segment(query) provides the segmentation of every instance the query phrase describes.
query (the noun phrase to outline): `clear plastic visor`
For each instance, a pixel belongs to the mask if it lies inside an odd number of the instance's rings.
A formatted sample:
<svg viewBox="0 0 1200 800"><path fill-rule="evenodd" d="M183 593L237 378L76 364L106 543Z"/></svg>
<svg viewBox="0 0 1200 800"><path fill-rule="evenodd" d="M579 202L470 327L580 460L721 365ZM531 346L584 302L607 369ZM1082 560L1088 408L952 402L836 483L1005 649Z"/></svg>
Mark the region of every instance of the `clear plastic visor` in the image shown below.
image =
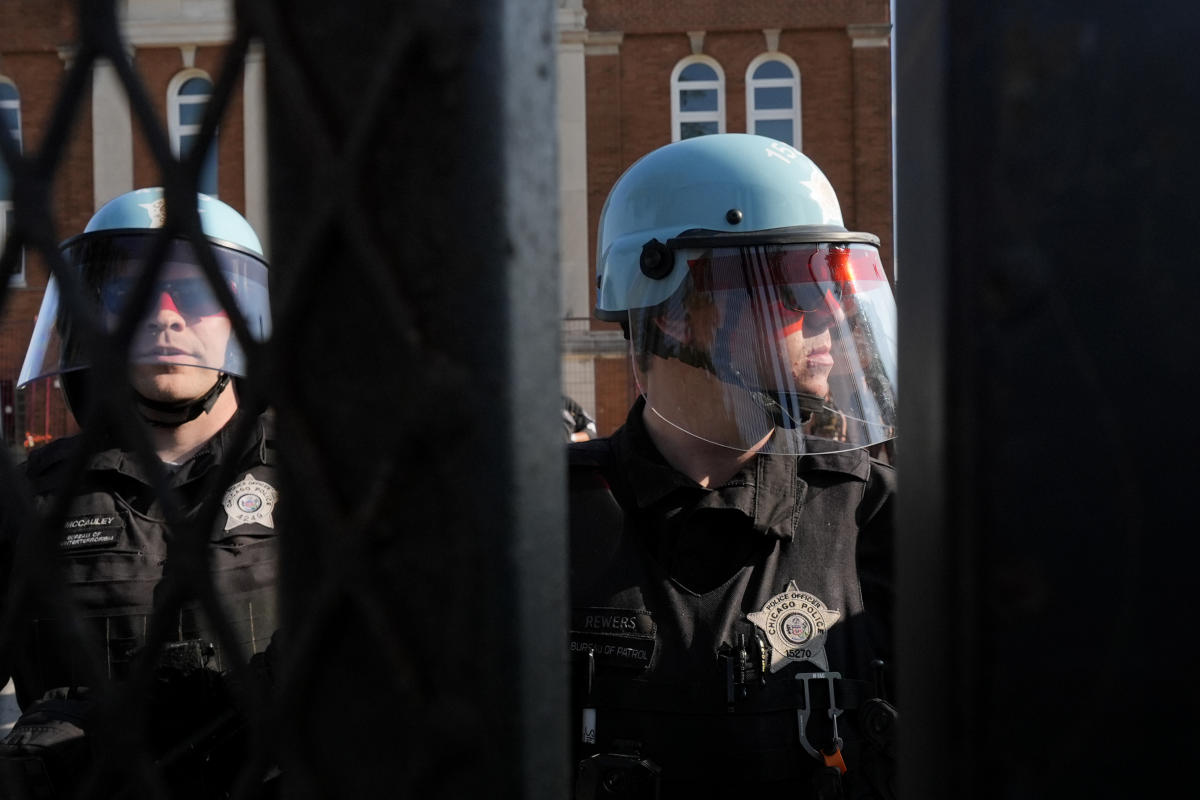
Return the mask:
<svg viewBox="0 0 1200 800"><path fill-rule="evenodd" d="M630 327L636 379L650 409L668 423L707 442L735 449L784 454L849 450L880 443L896 436L896 316L894 300L875 247L865 243L803 244L760 245L681 251L675 255L687 264L687 275L679 291L658 306L630 310Z"/></svg>
<svg viewBox="0 0 1200 800"><path fill-rule="evenodd" d="M69 241L62 250L67 263L78 269L89 320L78 319L68 311L57 279L50 277L17 385L24 385L36 379L91 367L89 331L92 325L101 333L114 334L124 325L135 323L127 351L130 364L149 364L204 368L239 376L245 376L245 356L227 309L202 268L192 242L171 239L153 276L147 275L148 261L157 240L153 232L110 235L86 235ZM263 342L271 330L266 264L253 254L211 243L218 271L252 339Z"/></svg>

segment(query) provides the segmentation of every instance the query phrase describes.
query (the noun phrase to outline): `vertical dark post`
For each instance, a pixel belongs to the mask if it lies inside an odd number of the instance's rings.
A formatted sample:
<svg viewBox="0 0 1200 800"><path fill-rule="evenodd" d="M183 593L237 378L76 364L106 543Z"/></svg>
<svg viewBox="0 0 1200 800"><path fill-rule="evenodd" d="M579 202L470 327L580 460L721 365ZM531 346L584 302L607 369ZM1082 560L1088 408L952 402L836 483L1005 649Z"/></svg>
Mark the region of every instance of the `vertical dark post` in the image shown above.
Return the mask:
<svg viewBox="0 0 1200 800"><path fill-rule="evenodd" d="M1200 88L1190 78L1200 66L1200 18L1187 5L1153 0L1133 8L1119 2L897 3L897 240L903 375L901 420L900 647L902 798L1170 797L1176 769L1192 762L1197 751L1198 657L1190 594L1199 551L1193 500L1198 475L1194 393L1200 330L1195 322L1200 276L1196 244Z"/></svg>
<svg viewBox="0 0 1200 800"><path fill-rule="evenodd" d="M948 275L950 255L948 87L948 0L897 7L894 39L897 122L895 131L896 217L896 289L900 327L900 359L905 371L901 386L898 480L904 502L898 504L897 589L899 706L904 712L899 750L901 799L935 798L947 800L968 783L969 749L964 745L942 766L939 752L957 742L971 714L962 712L972 699L968 682L975 672L966 643L970 629L958 627L970 618L971 592L958 590L957 581L975 578L963 564L972 539L951 535L950 503L959 487L951 484L951 448L961 440L948 412L953 393L951 365L958 363L949 315L952 292ZM906 210L911 202L920 202L921 214Z"/></svg>
<svg viewBox="0 0 1200 800"><path fill-rule="evenodd" d="M273 274L278 314L275 387L287 506L285 613L290 632L282 742L289 797L470 797L559 798L566 796L564 456L559 425L556 131L553 108L554 18L550 0L477 0L425 3L360 0L336 3L291 0L245 6L263 32L268 77Z"/></svg>

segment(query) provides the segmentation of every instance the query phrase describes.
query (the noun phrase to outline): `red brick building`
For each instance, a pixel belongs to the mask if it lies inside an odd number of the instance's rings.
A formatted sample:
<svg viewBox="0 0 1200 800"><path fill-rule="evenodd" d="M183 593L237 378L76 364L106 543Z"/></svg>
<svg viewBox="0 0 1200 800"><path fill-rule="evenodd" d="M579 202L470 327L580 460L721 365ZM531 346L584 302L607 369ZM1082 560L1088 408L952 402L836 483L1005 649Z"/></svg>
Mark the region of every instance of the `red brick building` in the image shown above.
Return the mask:
<svg viewBox="0 0 1200 800"><path fill-rule="evenodd" d="M613 181L637 158L660 145L698 133L756 131L783 138L815 159L837 190L847 226L880 235L885 265L892 261L891 96L890 10L888 0L748 0L724 4L711 0L557 0L563 337L563 388L595 415L602 434L619 425L635 395L623 341L616 327L590 321L595 281L595 231L600 210ZM127 49L177 153L186 147L232 31L231 4L228 0L129 0L121 4ZM157 171L110 64L98 65L56 175L52 201L59 238L79 232L99 204L129 189L158 183ZM74 3L67 0L13 0L0 4L0 120L30 157L39 151L74 52ZM47 279L46 265L34 252L17 261L0 319L0 431L6 444L19 450L28 433L38 438L69 433L74 423L50 384L15 392L15 384ZM270 257L267 211L263 63L253 52L218 136L204 188L243 213L257 229ZM0 242L11 224L11 182L0 164Z"/></svg>

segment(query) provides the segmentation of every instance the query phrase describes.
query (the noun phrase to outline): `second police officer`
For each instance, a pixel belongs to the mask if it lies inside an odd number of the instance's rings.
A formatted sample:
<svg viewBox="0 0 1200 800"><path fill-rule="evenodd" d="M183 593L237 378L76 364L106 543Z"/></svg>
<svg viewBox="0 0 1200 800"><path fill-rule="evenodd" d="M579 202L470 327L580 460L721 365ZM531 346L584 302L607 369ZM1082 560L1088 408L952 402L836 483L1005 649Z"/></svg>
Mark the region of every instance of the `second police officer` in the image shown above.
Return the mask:
<svg viewBox="0 0 1200 800"><path fill-rule="evenodd" d="M55 377L84 432L32 450L23 471L35 504L28 514L0 514L0 577L6 626L0 641L0 682L12 677L23 714L0 746L0 794L13 797L148 796L154 781L165 781L172 798L226 798L248 757L242 699L269 686L269 650L277 625L276 483L271 413L250 404L241 380L247 373L246 341L263 341L270 333L267 266L258 237L240 213L213 197L195 196L201 236L187 234L183 212L171 217L160 187L126 192L98 209L83 232L61 245L69 282L50 280L19 383ZM121 684L140 679L149 700L144 711L111 707ZM238 796L269 796L266 764L245 779L262 791ZM100 361L108 351L127 353L127 360ZM227 679L235 673L244 692L234 691Z"/></svg>
<svg viewBox="0 0 1200 800"><path fill-rule="evenodd" d="M895 436L896 313L875 236L846 230L834 188L810 158L781 142L749 134L718 134L672 143L641 158L618 179L602 211L598 233L598 318L621 323L628 337L639 395L623 426L609 438L570 446L571 626L576 797L728 797L851 798L891 797L896 712L886 698L891 654L894 469L870 453Z"/></svg>

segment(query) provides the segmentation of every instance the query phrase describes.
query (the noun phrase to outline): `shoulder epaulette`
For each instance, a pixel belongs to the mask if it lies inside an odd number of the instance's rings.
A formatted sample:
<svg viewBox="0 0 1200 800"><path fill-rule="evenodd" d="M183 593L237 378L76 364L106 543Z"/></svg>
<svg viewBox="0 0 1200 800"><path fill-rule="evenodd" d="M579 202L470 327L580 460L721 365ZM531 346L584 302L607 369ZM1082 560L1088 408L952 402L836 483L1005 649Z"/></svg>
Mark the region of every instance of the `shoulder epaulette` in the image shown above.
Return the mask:
<svg viewBox="0 0 1200 800"><path fill-rule="evenodd" d="M800 456L798 468L801 473L810 472L833 472L851 475L862 480L867 480L871 471L871 458L864 448L830 453L811 453Z"/></svg>
<svg viewBox="0 0 1200 800"><path fill-rule="evenodd" d="M32 480L43 477L51 473L70 457L73 449L77 445L78 437L72 436L54 439L30 451L25 462L25 473Z"/></svg>
<svg viewBox="0 0 1200 800"><path fill-rule="evenodd" d="M585 441L568 444L568 466L572 469L604 469L612 464L613 456L611 444L607 438Z"/></svg>

